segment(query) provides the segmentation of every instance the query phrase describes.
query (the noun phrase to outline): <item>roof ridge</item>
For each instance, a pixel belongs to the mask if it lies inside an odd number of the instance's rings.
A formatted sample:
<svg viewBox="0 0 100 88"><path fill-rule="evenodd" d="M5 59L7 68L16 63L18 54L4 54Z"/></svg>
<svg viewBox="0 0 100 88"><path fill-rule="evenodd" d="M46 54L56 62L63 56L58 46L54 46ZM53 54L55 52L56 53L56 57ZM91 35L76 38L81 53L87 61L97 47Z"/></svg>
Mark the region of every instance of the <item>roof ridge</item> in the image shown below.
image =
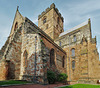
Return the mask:
<svg viewBox="0 0 100 88"><path fill-rule="evenodd" d="M72 28L67 30L59 35L60 38L62 36L75 30L88 24L89 22L89 20L86 21Z"/></svg>

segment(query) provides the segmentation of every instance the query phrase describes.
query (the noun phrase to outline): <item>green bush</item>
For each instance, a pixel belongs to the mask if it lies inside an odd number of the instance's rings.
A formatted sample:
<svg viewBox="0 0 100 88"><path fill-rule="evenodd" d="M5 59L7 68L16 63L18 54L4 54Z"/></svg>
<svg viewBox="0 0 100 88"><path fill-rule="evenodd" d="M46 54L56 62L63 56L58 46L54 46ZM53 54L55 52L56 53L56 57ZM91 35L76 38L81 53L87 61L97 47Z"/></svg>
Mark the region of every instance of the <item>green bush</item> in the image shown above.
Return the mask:
<svg viewBox="0 0 100 88"><path fill-rule="evenodd" d="M63 81L67 80L67 76L68 78L67 74L63 73L62 73L58 75L57 79L59 82L63 82Z"/></svg>
<svg viewBox="0 0 100 88"><path fill-rule="evenodd" d="M52 71L47 71L47 77L49 84L54 84L55 82L56 76L55 78L55 73Z"/></svg>

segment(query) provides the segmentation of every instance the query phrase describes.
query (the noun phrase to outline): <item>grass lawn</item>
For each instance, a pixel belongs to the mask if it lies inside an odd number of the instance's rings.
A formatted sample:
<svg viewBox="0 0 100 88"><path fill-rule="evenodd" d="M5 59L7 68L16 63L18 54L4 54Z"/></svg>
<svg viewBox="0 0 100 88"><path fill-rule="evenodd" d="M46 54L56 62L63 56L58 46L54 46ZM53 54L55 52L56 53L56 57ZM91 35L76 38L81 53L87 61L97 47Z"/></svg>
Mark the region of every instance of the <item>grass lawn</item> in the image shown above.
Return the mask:
<svg viewBox="0 0 100 88"><path fill-rule="evenodd" d="M0 85L4 85L15 84L24 84L29 83L31 82L24 81L12 80L8 80L4 81L0 81Z"/></svg>
<svg viewBox="0 0 100 88"><path fill-rule="evenodd" d="M100 85L96 85L84 84L74 84L76 85L71 85L64 87L59 87L62 88L100 88Z"/></svg>

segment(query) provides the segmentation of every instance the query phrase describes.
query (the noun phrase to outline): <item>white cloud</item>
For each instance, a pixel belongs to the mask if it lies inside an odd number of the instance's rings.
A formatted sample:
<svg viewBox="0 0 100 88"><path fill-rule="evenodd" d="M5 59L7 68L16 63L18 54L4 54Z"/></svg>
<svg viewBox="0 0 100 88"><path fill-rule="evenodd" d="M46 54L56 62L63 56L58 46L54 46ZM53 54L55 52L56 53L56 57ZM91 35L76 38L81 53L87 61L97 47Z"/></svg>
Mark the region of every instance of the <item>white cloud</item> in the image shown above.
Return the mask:
<svg viewBox="0 0 100 88"><path fill-rule="evenodd" d="M38 21L38 19L33 19L33 23L37 23Z"/></svg>
<svg viewBox="0 0 100 88"><path fill-rule="evenodd" d="M69 25L75 23L73 24L78 23L79 24L80 23L87 20L89 18L91 18L99 15L95 14L96 9L97 10L100 10L100 0L84 0L82 3L80 0L79 4L77 1L77 3L73 2L74 3L69 3L67 4L66 2L62 8L62 12L65 19L65 23L63 24L65 24L65 28L68 28ZM64 9L65 8L67 9ZM100 13L99 14L100 16Z"/></svg>
<svg viewBox="0 0 100 88"><path fill-rule="evenodd" d="M100 36L100 32L94 31L95 34Z"/></svg>

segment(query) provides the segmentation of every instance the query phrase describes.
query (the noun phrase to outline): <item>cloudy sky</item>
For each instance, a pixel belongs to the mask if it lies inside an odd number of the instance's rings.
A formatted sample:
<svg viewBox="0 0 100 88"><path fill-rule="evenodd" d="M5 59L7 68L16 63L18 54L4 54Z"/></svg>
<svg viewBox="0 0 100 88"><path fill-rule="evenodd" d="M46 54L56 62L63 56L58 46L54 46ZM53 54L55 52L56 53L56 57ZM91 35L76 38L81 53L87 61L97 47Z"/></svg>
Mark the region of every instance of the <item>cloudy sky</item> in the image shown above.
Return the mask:
<svg viewBox="0 0 100 88"><path fill-rule="evenodd" d="M10 33L12 24L14 19L15 14L17 6L19 6L19 10L21 14L25 17L27 17L31 20L37 25L38 25L38 15L53 3L55 3L56 6L59 10L64 18L64 29L65 31L77 25L82 23L90 18L91 18L92 33L92 37L98 36L97 37L97 45L99 53L100 51L100 26L99 28L100 24L100 0L0 0L0 49L3 46L6 40Z"/></svg>

